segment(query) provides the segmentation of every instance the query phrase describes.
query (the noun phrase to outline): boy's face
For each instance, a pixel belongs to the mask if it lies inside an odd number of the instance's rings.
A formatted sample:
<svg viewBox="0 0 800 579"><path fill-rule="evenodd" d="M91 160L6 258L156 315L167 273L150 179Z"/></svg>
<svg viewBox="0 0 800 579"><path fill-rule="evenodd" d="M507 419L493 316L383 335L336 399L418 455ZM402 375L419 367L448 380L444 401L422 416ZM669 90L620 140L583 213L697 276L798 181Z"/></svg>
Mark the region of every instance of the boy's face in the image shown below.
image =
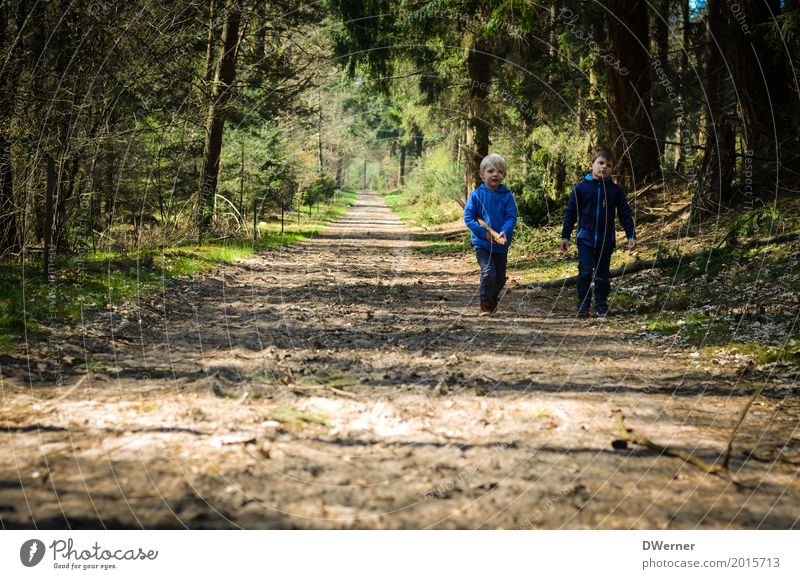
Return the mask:
<svg viewBox="0 0 800 579"><path fill-rule="evenodd" d="M613 162L601 156L596 158L591 164L590 167L592 173L592 177L596 179L604 179L610 175L613 168Z"/></svg>
<svg viewBox="0 0 800 579"><path fill-rule="evenodd" d="M492 190L496 189L502 182L505 176L505 170L496 166L490 165L484 170L480 171L480 176L483 182Z"/></svg>

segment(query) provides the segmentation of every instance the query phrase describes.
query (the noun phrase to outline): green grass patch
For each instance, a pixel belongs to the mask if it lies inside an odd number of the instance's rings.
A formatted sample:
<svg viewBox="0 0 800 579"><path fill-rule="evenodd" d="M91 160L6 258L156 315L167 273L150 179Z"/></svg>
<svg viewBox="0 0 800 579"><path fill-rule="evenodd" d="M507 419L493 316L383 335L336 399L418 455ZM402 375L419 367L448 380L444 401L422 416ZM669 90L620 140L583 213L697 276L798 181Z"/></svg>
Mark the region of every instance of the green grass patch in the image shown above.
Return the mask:
<svg viewBox="0 0 800 579"><path fill-rule="evenodd" d="M460 194L463 184L463 168L451 159L451 152L448 145L440 144L427 148L424 163L408 163L405 183L399 190L388 192L386 202L401 220L413 226L428 226L451 222L463 217L463 209L454 201Z"/></svg>
<svg viewBox="0 0 800 579"><path fill-rule="evenodd" d="M732 333L728 326L707 316L699 314L689 314L681 316L665 312L648 317L645 323L647 330L665 336L677 336L688 345L699 346L703 345L725 343L730 340Z"/></svg>
<svg viewBox="0 0 800 579"><path fill-rule="evenodd" d="M554 417L553 416L552 411L546 407L541 407L537 406L528 409L526 413L525 413L529 419L536 420L540 420Z"/></svg>
<svg viewBox="0 0 800 579"><path fill-rule="evenodd" d="M523 283L549 281L577 275L577 263L567 259L541 259L534 261L521 263L510 259L511 263L509 269L520 275ZM511 252L514 249L512 244Z"/></svg>
<svg viewBox="0 0 800 579"><path fill-rule="evenodd" d="M524 283L552 281L574 276L578 274L577 255L577 249L573 240L570 244L570 250L565 254L560 251L561 235L561 226L529 227L519 221L514 236L513 243L509 252L509 270L522 274ZM612 255L611 266L612 270L632 261L631 255L619 247Z"/></svg>
<svg viewBox="0 0 800 579"><path fill-rule="evenodd" d="M416 249L417 252L424 255L448 255L463 254L471 249L471 245L469 236L466 232L460 239L452 240L441 239L429 241L426 245Z"/></svg>
<svg viewBox="0 0 800 579"><path fill-rule="evenodd" d="M435 191L426 191L414 193L401 190L391 192L384 195L384 199L392 211L404 222L412 226L430 226L455 221L463 216L463 211L453 198Z"/></svg>
<svg viewBox="0 0 800 579"><path fill-rule="evenodd" d="M258 226L258 239L255 244L255 249L260 250L299 242L319 234L329 225L343 215L355 202L357 194L353 191L338 191L330 204L312 207L302 206L298 212L285 213L283 232L281 232L281 221L274 219L268 222L261 222Z"/></svg>
<svg viewBox="0 0 800 579"><path fill-rule="evenodd" d="M131 409L132 409L140 413L151 413L157 411L160 407L158 403L153 401L143 401L136 404L131 405Z"/></svg>
<svg viewBox="0 0 800 579"><path fill-rule="evenodd" d="M318 413L309 413L287 406L282 406L273 409L268 412L266 416L267 420L274 420L281 423L284 427L290 430L298 430L310 425L315 424L326 426L330 425L326 416Z"/></svg>
<svg viewBox="0 0 800 579"><path fill-rule="evenodd" d="M701 352L701 358L708 359L717 357L721 354L734 355L739 354L747 358L757 365L778 362L786 362L800 366L800 343L795 341L786 345L785 347L766 346L751 342L734 342L721 346L711 346L704 348Z"/></svg>
<svg viewBox="0 0 800 579"><path fill-rule="evenodd" d="M627 308L632 308L638 306L639 301L636 297L631 294L627 293L623 291L618 291L612 293L613 304L618 307Z"/></svg>
<svg viewBox="0 0 800 579"><path fill-rule="evenodd" d="M656 317L648 319L645 324L646 329L652 332L656 332L663 335L674 335L680 331L680 327L674 319L663 316L656 316Z"/></svg>
<svg viewBox="0 0 800 579"><path fill-rule="evenodd" d="M104 370L108 368L108 364L104 363L97 362L80 358L75 358L70 365L73 367L78 368L84 369L88 371L93 370Z"/></svg>
<svg viewBox="0 0 800 579"><path fill-rule="evenodd" d="M420 208L404 194L398 191L395 191L384 195L384 200L392 211L405 223L414 226L421 225L420 212Z"/></svg>
<svg viewBox="0 0 800 579"><path fill-rule="evenodd" d="M41 264L12 265L4 264L0 268L0 347L8 349L22 339L46 335L50 325L66 322L78 322L90 312L116 305L140 295L162 289L167 278L192 274L222 262L245 257L252 254L252 248L242 244L228 247L212 246L171 248L163 251L143 250L135 254L110 254L106 252L71 258L57 265L51 281L45 284Z"/></svg>
<svg viewBox="0 0 800 579"><path fill-rule="evenodd" d="M343 374L341 375L332 376L327 378L326 384L333 387L339 388L356 385L358 382L354 377L350 375Z"/></svg>
<svg viewBox="0 0 800 579"><path fill-rule="evenodd" d="M210 242L201 246L187 245L122 253L104 251L72 257L57 263L52 280L44 282L41 263L0 264L0 349L9 351L17 342L46 335L50 325L67 322L76 323L92 312L114 306L141 295L163 290L166 279L190 275L210 269L221 263L247 258L256 251L270 247L298 242L317 234L346 211L355 201L355 193L350 191L338 192L332 204L312 209L312 217L301 211L300 222L287 223L284 235L280 235L280 224L268 224L255 244L249 239L228 239Z"/></svg>
<svg viewBox="0 0 800 579"><path fill-rule="evenodd" d="M338 388L357 385L358 383L356 378L350 374L337 372L329 375L323 374L313 374L302 376L299 380L299 384L320 385L336 387Z"/></svg>

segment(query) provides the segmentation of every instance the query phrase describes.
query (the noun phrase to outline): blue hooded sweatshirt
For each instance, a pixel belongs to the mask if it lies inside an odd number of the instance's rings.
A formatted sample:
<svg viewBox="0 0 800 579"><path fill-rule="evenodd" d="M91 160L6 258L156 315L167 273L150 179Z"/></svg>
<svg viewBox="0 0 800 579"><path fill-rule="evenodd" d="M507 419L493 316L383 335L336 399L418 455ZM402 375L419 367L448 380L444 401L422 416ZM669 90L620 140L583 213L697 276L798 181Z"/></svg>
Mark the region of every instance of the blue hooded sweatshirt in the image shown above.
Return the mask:
<svg viewBox="0 0 800 579"><path fill-rule="evenodd" d="M577 219L578 225L577 244L598 248L614 248L616 239L615 226L615 214L617 214L629 240L636 239L632 213L622 189L609 177L603 180L593 178L591 173L586 175L583 181L575 186L571 192L565 214L562 231L562 239L569 239Z"/></svg>
<svg viewBox="0 0 800 579"><path fill-rule="evenodd" d="M464 222L472 232L471 239L473 246L503 254L507 254L512 241L512 236L517 220L517 210L513 194L505 185L502 184L493 192L483 183L470 193L464 211ZM507 240L505 245L494 244L486 239L486 231L477 221L478 217L482 219L486 224L499 233L505 233Z"/></svg>

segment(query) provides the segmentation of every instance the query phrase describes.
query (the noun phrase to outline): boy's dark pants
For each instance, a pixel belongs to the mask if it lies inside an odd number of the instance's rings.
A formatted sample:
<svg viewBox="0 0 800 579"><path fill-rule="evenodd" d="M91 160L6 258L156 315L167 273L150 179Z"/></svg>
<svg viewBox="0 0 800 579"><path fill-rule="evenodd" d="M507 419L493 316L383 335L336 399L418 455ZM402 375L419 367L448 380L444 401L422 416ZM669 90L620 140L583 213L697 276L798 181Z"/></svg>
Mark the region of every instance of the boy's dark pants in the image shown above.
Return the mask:
<svg viewBox="0 0 800 579"><path fill-rule="evenodd" d="M476 247L476 256L481 269L480 284L480 302L496 302L499 295L505 284L506 278L507 255L503 253L491 251L481 248Z"/></svg>
<svg viewBox="0 0 800 579"><path fill-rule="evenodd" d="M613 247L607 246L596 248L578 244L578 276L577 285L578 311L587 311L591 304L590 288L594 273L594 295L596 308L606 308L608 296L610 292L610 263Z"/></svg>

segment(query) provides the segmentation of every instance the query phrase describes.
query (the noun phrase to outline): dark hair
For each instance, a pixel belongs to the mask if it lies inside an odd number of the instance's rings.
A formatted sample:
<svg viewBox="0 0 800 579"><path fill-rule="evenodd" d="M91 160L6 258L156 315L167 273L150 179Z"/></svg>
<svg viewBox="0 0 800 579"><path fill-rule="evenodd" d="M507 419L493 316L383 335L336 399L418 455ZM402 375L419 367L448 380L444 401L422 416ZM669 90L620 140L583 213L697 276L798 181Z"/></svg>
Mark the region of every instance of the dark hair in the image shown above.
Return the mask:
<svg viewBox="0 0 800 579"><path fill-rule="evenodd" d="M591 162L594 163L598 158L602 158L612 163L616 163L616 159L613 153L609 149L603 148L598 148L592 153Z"/></svg>

